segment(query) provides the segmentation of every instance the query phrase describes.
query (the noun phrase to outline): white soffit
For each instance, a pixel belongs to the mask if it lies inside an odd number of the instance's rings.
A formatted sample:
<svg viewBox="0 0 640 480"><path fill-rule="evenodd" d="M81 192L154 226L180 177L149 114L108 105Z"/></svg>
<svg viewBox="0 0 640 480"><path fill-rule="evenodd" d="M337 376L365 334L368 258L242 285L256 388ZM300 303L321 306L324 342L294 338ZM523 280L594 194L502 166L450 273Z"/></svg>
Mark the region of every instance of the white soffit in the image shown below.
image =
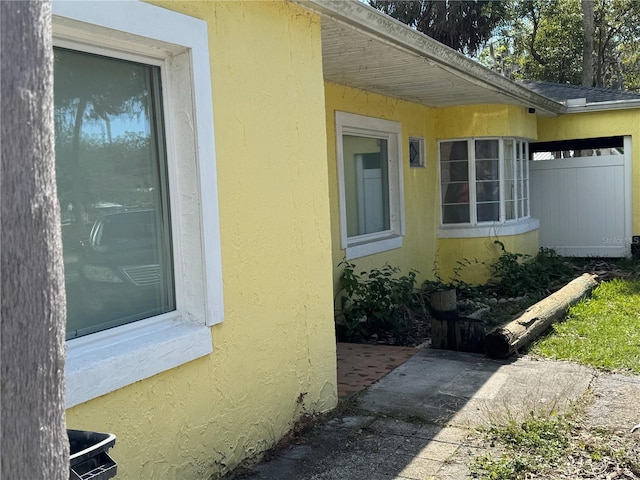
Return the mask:
<svg viewBox="0 0 640 480"><path fill-rule="evenodd" d="M344 1L320 0L292 0L322 14L322 47L324 76L325 80L433 107L481 104L516 104L536 109L538 115L556 115L564 112L566 107L560 103L542 96L483 67L474 61L417 31L357 0Z"/></svg>

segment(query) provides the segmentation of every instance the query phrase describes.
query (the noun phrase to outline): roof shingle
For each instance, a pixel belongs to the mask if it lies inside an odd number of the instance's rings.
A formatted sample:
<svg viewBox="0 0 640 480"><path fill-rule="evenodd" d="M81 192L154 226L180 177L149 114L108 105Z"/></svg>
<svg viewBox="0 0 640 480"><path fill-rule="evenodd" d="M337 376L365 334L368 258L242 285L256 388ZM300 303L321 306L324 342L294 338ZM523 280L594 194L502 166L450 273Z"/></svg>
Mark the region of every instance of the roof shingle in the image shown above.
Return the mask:
<svg viewBox="0 0 640 480"><path fill-rule="evenodd" d="M594 87L588 87L566 84L560 84L542 81L524 80L517 82L527 88L539 94L560 102L564 102L569 99L586 98L586 103L594 103L615 101L636 100L640 100L640 93Z"/></svg>

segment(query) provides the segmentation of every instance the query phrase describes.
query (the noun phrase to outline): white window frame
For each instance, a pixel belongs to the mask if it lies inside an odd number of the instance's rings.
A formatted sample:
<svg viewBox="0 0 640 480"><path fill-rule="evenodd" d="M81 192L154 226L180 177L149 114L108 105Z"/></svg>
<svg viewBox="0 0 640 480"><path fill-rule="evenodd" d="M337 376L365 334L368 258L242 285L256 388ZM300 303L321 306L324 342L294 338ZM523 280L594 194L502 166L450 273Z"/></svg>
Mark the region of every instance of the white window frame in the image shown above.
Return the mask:
<svg viewBox="0 0 640 480"><path fill-rule="evenodd" d="M539 220L530 216L529 174L528 169L528 140L517 137L468 137L466 138L443 139L438 142L438 155L440 218L439 238L462 238L485 237L496 235L501 235L505 236L522 234L539 228ZM470 223L443 224L442 175L441 143L463 141L467 142L468 154ZM499 196L500 200L499 219L495 221L477 222L476 201L476 171L475 144L476 140L499 140ZM527 215L518 217L518 176L516 175L515 183L516 209L516 219L506 220L505 215L505 155L504 146L505 140L512 140L514 150L524 143L524 151L521 166L524 170L522 174L525 179ZM516 157L514 152L513 160L514 164L514 172L516 169Z"/></svg>
<svg viewBox="0 0 640 480"><path fill-rule="evenodd" d="M341 245L345 252L345 256L347 260L374 254L402 247L405 230L404 221L402 151L402 130L401 123L382 119L338 111L335 115L339 193L340 226L341 230ZM346 191L344 169L343 135L351 135L383 139L387 141L388 155L389 203L389 230L349 237L347 231Z"/></svg>
<svg viewBox="0 0 640 480"><path fill-rule="evenodd" d="M53 27L54 45L143 62L161 67L164 115L167 147L175 277L176 311L67 341L66 375L66 407L71 407L212 353L213 349L211 326L223 320L223 297L214 130L207 25L204 21L138 1L114 2L83 2L53 1Z"/></svg>
<svg viewBox="0 0 640 480"><path fill-rule="evenodd" d="M409 164L410 168L424 168L426 160L425 145L425 139L422 137L417 137L409 136ZM411 163L411 143L418 143L418 157L419 163L415 164Z"/></svg>

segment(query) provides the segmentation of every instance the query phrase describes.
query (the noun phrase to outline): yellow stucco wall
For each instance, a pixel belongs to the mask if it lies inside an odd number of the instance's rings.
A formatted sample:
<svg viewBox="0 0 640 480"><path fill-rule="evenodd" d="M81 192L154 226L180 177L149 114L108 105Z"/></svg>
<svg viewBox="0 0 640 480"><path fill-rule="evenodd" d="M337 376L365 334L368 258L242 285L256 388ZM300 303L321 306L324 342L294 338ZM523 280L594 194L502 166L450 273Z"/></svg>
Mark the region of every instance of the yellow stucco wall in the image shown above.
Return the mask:
<svg viewBox="0 0 640 480"><path fill-rule="evenodd" d="M469 105L443 108L436 109L436 135L439 139L496 136L512 136L530 139L536 139L537 133L536 115L528 113L526 108L513 105Z"/></svg>
<svg viewBox="0 0 640 480"><path fill-rule="evenodd" d="M112 453L118 464L118 479L209 479L234 467L245 458L273 446L303 412L324 411L336 406L336 364L332 301L332 266L327 173L326 138L319 17L286 2L168 1L160 5L208 21L213 90L224 285L225 321L213 328L213 354L73 408L67 412L68 427L116 433L118 442Z"/></svg>
<svg viewBox="0 0 640 480"><path fill-rule="evenodd" d="M440 274L443 279L459 279L471 284L485 284L490 275L489 265L493 264L498 258L502 252L501 247L494 242L500 241L508 252L515 252L533 256L537 253L539 246L538 229L524 234L505 236L496 235L491 237L456 239L440 239L437 255L440 268ZM462 266L457 262L461 262Z"/></svg>
<svg viewBox="0 0 640 480"><path fill-rule="evenodd" d="M437 187L438 173L437 143L435 133L435 109L332 83L325 83L325 92L329 167L329 191L331 208L334 279L336 283L342 270L337 265L344 259L345 251L341 247L335 117L335 112L340 111L400 122L402 126L403 178L404 184L404 202L406 233L402 248L360 258L350 261L365 270L382 267L385 263L398 267L406 274L411 268L419 271L419 279L433 278L434 261L437 243L436 237L438 220ZM425 138L426 162L425 168L409 168L408 137L421 137Z"/></svg>
<svg viewBox="0 0 640 480"><path fill-rule="evenodd" d="M552 118L539 118L538 123L539 141L550 141L626 135L632 135L632 183L634 187L640 184L640 109L621 110L570 114ZM633 235L640 235L640 189L632 187Z"/></svg>
<svg viewBox="0 0 640 480"><path fill-rule="evenodd" d="M463 239L438 239L438 228L440 220L439 189L438 140L448 138L499 136L512 136L532 139L537 136L536 116L528 113L526 108L508 105L480 105L442 108L431 108L328 82L325 86L332 227L334 278L336 285L342 269L337 266L344 259L345 251L341 248L337 159L335 128L335 111L341 111L400 122L402 126L405 224L406 231L401 248L351 260L359 269L367 270L388 264L399 267L404 274L411 269L419 270L418 281L433 279L436 269L443 279L449 278L460 260L477 260L478 262L460 272L465 281L480 283L486 280L488 271L486 265L498 258L492 242L496 239L502 241L509 251L531 254L535 254L538 248L538 231L518 235ZM425 137L426 168L410 168L408 158L408 140L410 136Z"/></svg>

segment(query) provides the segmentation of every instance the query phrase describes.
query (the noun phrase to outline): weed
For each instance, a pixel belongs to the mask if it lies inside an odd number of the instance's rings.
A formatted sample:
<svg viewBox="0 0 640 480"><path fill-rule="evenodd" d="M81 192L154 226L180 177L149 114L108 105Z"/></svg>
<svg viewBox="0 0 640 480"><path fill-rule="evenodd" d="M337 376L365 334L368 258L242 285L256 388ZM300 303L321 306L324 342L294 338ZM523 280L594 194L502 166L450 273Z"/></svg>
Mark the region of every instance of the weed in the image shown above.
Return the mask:
<svg viewBox="0 0 640 480"><path fill-rule="evenodd" d="M435 280L424 282L423 289L427 294L442 288L456 288L459 298L474 300L482 300L491 296L514 297L526 296L534 300L541 298L571 279L576 270L571 263L551 249L541 248L535 256L525 254L509 252L501 241L495 239L494 243L500 247L501 253L497 260L492 264L488 264L477 259L463 259L456 262L451 279L445 282L442 278L436 261L434 265L434 274ZM485 265L489 270L491 277L487 284L479 286L470 284L462 280L463 272L474 265Z"/></svg>
<svg viewBox="0 0 640 480"><path fill-rule="evenodd" d="M425 340L418 333L428 332L428 326L418 320L428 317L426 305L432 292L446 288L455 288L464 314L471 313L491 307L491 325L501 323L570 279L575 272L575 268L552 250L542 248L535 257L522 254L508 252L502 242L495 241L503 251L497 261L488 267L493 275L488 285L476 286L462 280L465 269L484 264L477 259L460 259L452 270L452 278L444 281L439 270L437 255L434 264L433 272L434 278L423 283L419 292L414 288L418 271L412 270L406 275L401 274L400 269L386 264L380 268L358 272L355 265L345 260L338 265L343 268L339 282L336 317L336 334L339 341L358 342L377 342L398 345L418 344ZM508 303L499 303L494 297L521 297Z"/></svg>
<svg viewBox="0 0 640 480"><path fill-rule="evenodd" d="M495 459L487 455L483 455L475 458L471 466L471 471L477 474L481 474L481 480L511 480L517 478L518 474L525 472L529 470L528 465L519 458L503 456L497 459Z"/></svg>
<svg viewBox="0 0 640 480"><path fill-rule="evenodd" d="M484 433L492 445L500 444L505 452L495 459L489 455L483 455L475 458L471 465L471 470L479 474L483 480L502 480L528 478L528 474L539 472L551 465L555 464L564 454L569 444L571 425L565 417L553 415L546 417L537 417L533 415L520 423L512 419L505 425L491 427Z"/></svg>
<svg viewBox="0 0 640 480"><path fill-rule="evenodd" d="M489 432L491 437L510 447L519 449L535 455L541 455L548 459L556 458L566 447L568 443L566 436L569 429L569 425L563 417L552 417L548 418L537 418L533 417L519 423L512 420L506 426L496 427L492 427Z"/></svg>
<svg viewBox="0 0 640 480"><path fill-rule="evenodd" d="M577 465L583 473L600 471L617 472L627 472L621 478L636 479L640 470L636 447L633 440L613 431L603 428L586 428L584 424L584 408L589 399L585 398L572 405L568 412L560 416L553 412L531 412L523 422L513 420L481 430L483 445L490 444L488 452L473 459L470 465L470 470L483 480L521 480L533 478L587 478L577 476ZM618 478L614 475L606 478Z"/></svg>
<svg viewBox="0 0 640 480"><path fill-rule="evenodd" d="M466 269L474 265L478 265L483 264L477 258L469 259L465 258L457 261L455 266L452 270L453 275L449 280L445 281L442 277L439 267L438 260L438 256L436 255L433 268L434 280L426 280L422 285L422 292L429 296L432 292L446 289L455 288L459 298L472 299L478 299L482 298L482 288L478 286L472 285L462 280L462 275Z"/></svg>

